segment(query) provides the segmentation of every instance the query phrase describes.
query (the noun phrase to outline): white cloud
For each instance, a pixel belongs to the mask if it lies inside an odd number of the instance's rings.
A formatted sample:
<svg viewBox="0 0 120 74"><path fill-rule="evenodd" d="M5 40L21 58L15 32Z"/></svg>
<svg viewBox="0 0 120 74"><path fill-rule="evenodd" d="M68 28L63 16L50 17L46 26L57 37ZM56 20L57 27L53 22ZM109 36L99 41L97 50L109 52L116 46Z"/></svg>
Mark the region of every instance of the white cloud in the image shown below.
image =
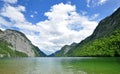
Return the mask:
<svg viewBox="0 0 120 74"><path fill-rule="evenodd" d="M35 15L30 15L31 18L35 17L33 16Z"/></svg>
<svg viewBox="0 0 120 74"><path fill-rule="evenodd" d="M114 10L113 8L113 12L114 12L119 8L115 8Z"/></svg>
<svg viewBox="0 0 120 74"><path fill-rule="evenodd" d="M85 11L81 11L79 12L83 15L86 15L88 13Z"/></svg>
<svg viewBox="0 0 120 74"><path fill-rule="evenodd" d="M26 10L24 6L23 6L20 5L16 7L17 10L21 12L25 12Z"/></svg>
<svg viewBox="0 0 120 74"><path fill-rule="evenodd" d="M79 15L76 11L76 7L73 5L60 3L60 4L55 5L51 7L50 11L45 13L45 14L48 18L49 19L41 22L39 22L35 25L38 26L39 29L38 29L40 33L40 35L33 40L35 44L40 46L38 47L40 47L44 50L48 50L52 52L56 51L54 50L59 50L60 48L66 44L71 44L73 42L79 42L91 34L96 26L97 26L97 22L93 21L91 21L85 16ZM71 29L73 26L74 25L76 25L77 27L81 27L83 28L79 30Z"/></svg>
<svg viewBox="0 0 120 74"><path fill-rule="evenodd" d="M7 21L3 18L0 16L0 25L1 29L3 25L4 26L10 27L12 24L12 23Z"/></svg>
<svg viewBox="0 0 120 74"><path fill-rule="evenodd" d="M4 31L6 29L0 28L0 30Z"/></svg>
<svg viewBox="0 0 120 74"><path fill-rule="evenodd" d="M90 3L89 5L90 1L91 0L87 0L87 7L90 7Z"/></svg>
<svg viewBox="0 0 120 74"><path fill-rule="evenodd" d="M100 14L96 13L98 14L94 14L94 15L90 17L90 20L94 20L98 17L99 17Z"/></svg>
<svg viewBox="0 0 120 74"><path fill-rule="evenodd" d="M38 14L38 12L36 11L33 13Z"/></svg>
<svg viewBox="0 0 120 74"><path fill-rule="evenodd" d="M92 7L99 6L104 4L109 0L87 0L87 7Z"/></svg>
<svg viewBox="0 0 120 74"><path fill-rule="evenodd" d="M11 21L20 22L26 21L25 20L25 18L23 13L21 13L25 11L25 7L23 6L14 7L8 4L6 6L5 4L1 11L0 15L5 16L3 17L8 17Z"/></svg>
<svg viewBox="0 0 120 74"><path fill-rule="evenodd" d="M99 0L98 4L102 5L103 4L108 0Z"/></svg>
<svg viewBox="0 0 120 74"><path fill-rule="evenodd" d="M95 21L90 21L88 17L84 15L81 15L76 12L76 8L75 6L70 4L66 4L60 3L61 4L57 4L51 7L50 11L46 12L45 15L46 16L49 18L43 21L40 21L34 25L26 20L23 13L21 13L25 11L25 7L21 6L23 7L18 6L16 7L10 6L12 5L5 6L2 8L2 12L0 14L5 17L10 18L14 24L8 27L16 27L20 29L20 31L21 31L26 34L26 35L32 42L34 44L40 48L42 50L47 53L50 52L55 52L55 51L60 49L63 46L67 44L70 44L74 42L79 42L84 39L88 36L92 34L93 31L97 25L97 22ZM3 24L5 24L5 21L6 20L3 20ZM6 22L6 23L10 23L8 22ZM78 27L80 28L75 28Z"/></svg>
<svg viewBox="0 0 120 74"><path fill-rule="evenodd" d="M17 3L17 0L1 0L6 3L11 3L12 4Z"/></svg>

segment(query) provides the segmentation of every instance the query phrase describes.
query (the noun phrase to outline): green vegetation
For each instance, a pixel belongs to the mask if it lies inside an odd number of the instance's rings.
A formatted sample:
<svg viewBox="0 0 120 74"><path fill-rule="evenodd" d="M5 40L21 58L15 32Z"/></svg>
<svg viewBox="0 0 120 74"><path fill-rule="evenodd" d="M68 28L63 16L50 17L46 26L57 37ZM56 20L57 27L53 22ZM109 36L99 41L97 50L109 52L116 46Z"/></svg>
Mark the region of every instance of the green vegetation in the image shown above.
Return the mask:
<svg viewBox="0 0 120 74"><path fill-rule="evenodd" d="M76 48L73 52L74 53L69 53L68 56L120 56L120 30L116 30L111 36L97 39L90 41L89 42L84 44L81 46Z"/></svg>
<svg viewBox="0 0 120 74"><path fill-rule="evenodd" d="M38 57L45 57L47 55L45 54L41 51L40 50L38 47L33 45L33 49L35 53L35 56Z"/></svg>
<svg viewBox="0 0 120 74"><path fill-rule="evenodd" d="M12 35L16 37L14 37L10 40L11 41L16 40L18 38L19 38L23 39L20 37L26 38L22 40L24 41L22 42L29 44L29 46L33 47L28 49L29 51L29 49L34 51L35 52L30 51L36 55L32 55L37 57L40 56L47 56L41 51L40 50L40 49L33 45L29 39L21 32L14 30L8 29L4 31L2 31L0 29L0 35L4 34L2 35L4 36L1 36L0 41L0 57L26 57L29 55L27 53L23 53L23 52L16 51L18 48L17 49L16 45L12 45L12 42L10 42L6 39L9 39L10 36L10 39ZM15 51L13 48L10 47L16 47L16 49ZM18 44L18 47L20 43L16 43L18 42L15 43ZM8 32L8 34L6 34L4 33ZM24 48L22 48L25 50L28 50ZM10 35L9 33L10 31ZM16 38L16 39L13 39L15 38Z"/></svg>
<svg viewBox="0 0 120 74"><path fill-rule="evenodd" d="M40 55L37 51L35 47L36 46L32 46L32 48L34 52L36 57L39 57Z"/></svg>
<svg viewBox="0 0 120 74"><path fill-rule="evenodd" d="M120 8L119 8L110 16L109 16L102 20L100 22L94 31L92 35L88 37L76 45L71 48L66 54L62 54L65 52L62 52L62 50L57 53L53 54L56 56L120 56Z"/></svg>
<svg viewBox="0 0 120 74"><path fill-rule="evenodd" d="M0 55L3 55L3 57L27 57L28 55L22 52L16 51L9 48L10 45L12 45L3 40L0 40Z"/></svg>
<svg viewBox="0 0 120 74"><path fill-rule="evenodd" d="M16 51L12 51L15 53L11 55L14 55L11 57L28 57L28 55L22 52Z"/></svg>

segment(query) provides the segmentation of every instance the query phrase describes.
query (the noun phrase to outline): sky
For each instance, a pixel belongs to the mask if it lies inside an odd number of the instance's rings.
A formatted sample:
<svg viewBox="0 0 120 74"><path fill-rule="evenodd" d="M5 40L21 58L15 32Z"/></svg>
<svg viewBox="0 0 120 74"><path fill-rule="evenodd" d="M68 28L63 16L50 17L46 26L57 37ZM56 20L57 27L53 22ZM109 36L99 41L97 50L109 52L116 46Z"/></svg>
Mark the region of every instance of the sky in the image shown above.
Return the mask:
<svg viewBox="0 0 120 74"><path fill-rule="evenodd" d="M17 30L23 32L34 45L39 47L43 52L49 55L50 54L55 52L59 50L65 45L69 45L73 43L74 42L78 43L83 40L87 37L91 35L98 24L100 20L101 20L110 15L119 7L120 7L120 0L0 0L0 29L3 30L10 29Z"/></svg>

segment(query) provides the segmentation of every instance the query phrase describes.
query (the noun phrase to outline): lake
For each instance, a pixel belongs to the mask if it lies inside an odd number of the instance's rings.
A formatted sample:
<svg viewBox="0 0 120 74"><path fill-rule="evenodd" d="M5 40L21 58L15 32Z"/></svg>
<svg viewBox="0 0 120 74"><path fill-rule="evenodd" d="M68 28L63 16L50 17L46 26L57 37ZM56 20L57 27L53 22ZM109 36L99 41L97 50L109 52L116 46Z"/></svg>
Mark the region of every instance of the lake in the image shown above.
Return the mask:
<svg viewBox="0 0 120 74"><path fill-rule="evenodd" d="M100 57L102 58L98 57L57 57L59 58L55 57L51 58L50 57L46 58L48 57L44 58L1 58L0 61L0 74L120 74L120 58L118 57L114 58L116 57Z"/></svg>

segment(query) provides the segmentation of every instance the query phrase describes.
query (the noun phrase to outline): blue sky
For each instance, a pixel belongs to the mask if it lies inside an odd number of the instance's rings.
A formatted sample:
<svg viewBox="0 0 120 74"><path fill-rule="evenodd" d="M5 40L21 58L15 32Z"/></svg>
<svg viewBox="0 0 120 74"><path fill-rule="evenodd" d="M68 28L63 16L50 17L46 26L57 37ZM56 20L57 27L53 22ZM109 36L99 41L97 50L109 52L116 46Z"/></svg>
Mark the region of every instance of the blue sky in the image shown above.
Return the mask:
<svg viewBox="0 0 120 74"><path fill-rule="evenodd" d="M0 0L0 29L4 30L9 28L10 29L18 30L22 32L31 40L34 45L38 46L41 50L47 54L50 54L58 50L60 50L61 47L67 44L69 45L70 44L74 42L78 42L77 43L84 39L90 35L91 35L100 20L111 14L119 7L120 7L120 0Z"/></svg>

